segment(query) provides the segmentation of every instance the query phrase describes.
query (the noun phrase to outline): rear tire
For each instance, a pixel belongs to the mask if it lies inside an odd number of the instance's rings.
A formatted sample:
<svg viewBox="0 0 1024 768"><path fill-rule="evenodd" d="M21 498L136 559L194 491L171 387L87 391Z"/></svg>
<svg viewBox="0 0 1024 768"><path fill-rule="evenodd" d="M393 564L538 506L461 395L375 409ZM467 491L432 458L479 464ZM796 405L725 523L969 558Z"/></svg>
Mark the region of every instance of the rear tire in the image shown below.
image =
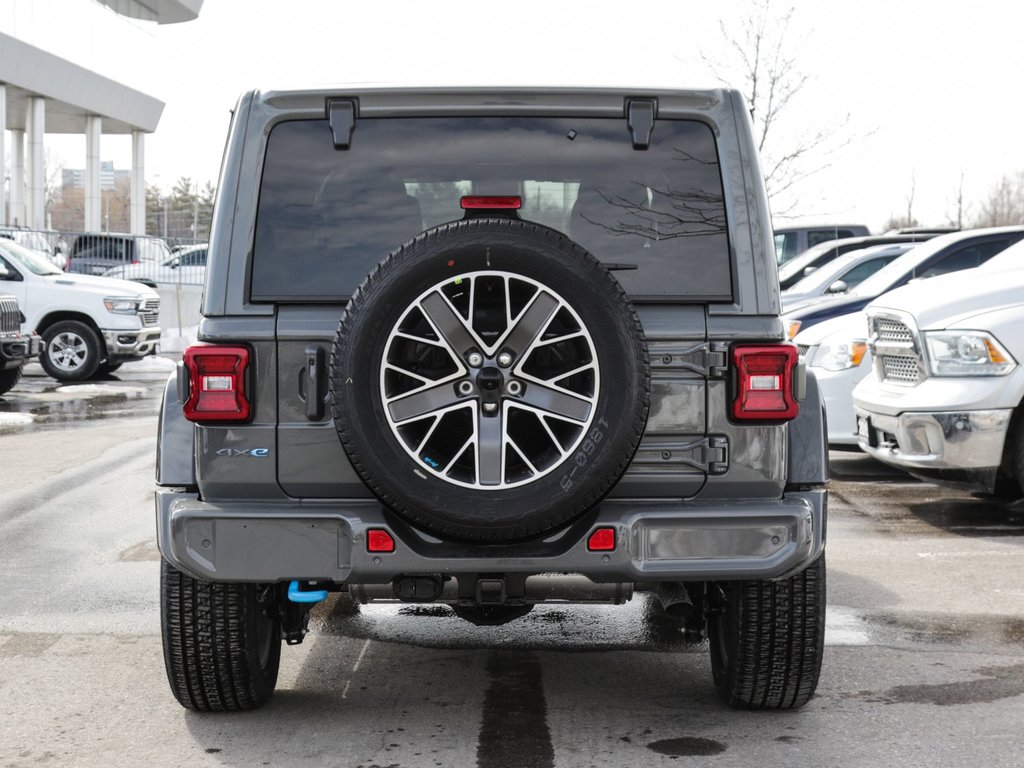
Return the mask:
<svg viewBox="0 0 1024 768"><path fill-rule="evenodd" d="M174 697L187 709L202 712L244 711L259 708L269 700L276 686L281 650L281 625L275 602L277 591L271 586L199 581L177 570L165 561L161 562L161 625L166 672Z"/></svg>
<svg viewBox="0 0 1024 768"><path fill-rule="evenodd" d="M739 709L795 709L807 704L816 689L823 657L826 601L826 575L825 558L823 554L801 573L780 581L758 580L719 583L711 586L712 613L708 625L713 677L720 696L728 706Z"/></svg>

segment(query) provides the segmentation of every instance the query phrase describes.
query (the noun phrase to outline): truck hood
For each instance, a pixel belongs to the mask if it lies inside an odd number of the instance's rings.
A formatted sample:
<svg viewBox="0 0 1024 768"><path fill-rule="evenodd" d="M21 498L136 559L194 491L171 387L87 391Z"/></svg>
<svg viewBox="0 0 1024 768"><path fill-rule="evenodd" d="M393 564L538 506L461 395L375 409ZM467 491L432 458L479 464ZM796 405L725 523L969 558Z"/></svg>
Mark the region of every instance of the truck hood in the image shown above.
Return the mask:
<svg viewBox="0 0 1024 768"><path fill-rule="evenodd" d="M81 291L104 297L158 298L158 294L150 288L138 282L104 277L71 273L42 276L47 283L54 286L72 287Z"/></svg>
<svg viewBox="0 0 1024 768"><path fill-rule="evenodd" d="M972 318L1010 306L1024 304L1024 271L989 271L973 269L913 282L878 297L868 307L868 312L878 309L899 310L913 315L920 330L935 330L958 327L965 328L970 327Z"/></svg>

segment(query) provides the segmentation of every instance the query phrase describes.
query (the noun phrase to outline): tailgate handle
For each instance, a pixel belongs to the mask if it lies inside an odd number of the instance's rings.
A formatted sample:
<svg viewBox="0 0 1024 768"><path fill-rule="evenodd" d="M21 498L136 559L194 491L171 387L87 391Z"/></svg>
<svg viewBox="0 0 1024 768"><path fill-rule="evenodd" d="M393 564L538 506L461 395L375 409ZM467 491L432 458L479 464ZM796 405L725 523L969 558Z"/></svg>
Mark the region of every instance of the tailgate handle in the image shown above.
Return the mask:
<svg viewBox="0 0 1024 768"><path fill-rule="evenodd" d="M305 350L306 361L303 373L300 379L300 397L304 397L306 404L306 416L309 421L320 421L324 415L324 395L322 383L324 378L324 350L318 345L308 345Z"/></svg>

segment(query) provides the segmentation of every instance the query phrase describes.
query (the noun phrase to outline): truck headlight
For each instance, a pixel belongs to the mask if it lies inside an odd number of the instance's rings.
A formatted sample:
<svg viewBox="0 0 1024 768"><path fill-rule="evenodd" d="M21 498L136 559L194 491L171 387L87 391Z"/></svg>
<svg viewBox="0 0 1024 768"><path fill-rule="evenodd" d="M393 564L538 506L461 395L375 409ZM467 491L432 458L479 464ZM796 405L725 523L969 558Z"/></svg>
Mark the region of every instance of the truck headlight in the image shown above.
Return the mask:
<svg viewBox="0 0 1024 768"><path fill-rule="evenodd" d="M824 369L830 371L840 371L859 366L867 350L866 341L861 339L848 339L827 342L819 344L809 362L810 367Z"/></svg>
<svg viewBox="0 0 1024 768"><path fill-rule="evenodd" d="M992 335L985 332L951 330L953 331L927 331L923 333L927 348L930 373L935 376L997 376L1007 374L1016 367L1016 361Z"/></svg>
<svg viewBox="0 0 1024 768"><path fill-rule="evenodd" d="M104 306L111 313L130 315L137 314L142 299L126 297L112 297L103 299Z"/></svg>

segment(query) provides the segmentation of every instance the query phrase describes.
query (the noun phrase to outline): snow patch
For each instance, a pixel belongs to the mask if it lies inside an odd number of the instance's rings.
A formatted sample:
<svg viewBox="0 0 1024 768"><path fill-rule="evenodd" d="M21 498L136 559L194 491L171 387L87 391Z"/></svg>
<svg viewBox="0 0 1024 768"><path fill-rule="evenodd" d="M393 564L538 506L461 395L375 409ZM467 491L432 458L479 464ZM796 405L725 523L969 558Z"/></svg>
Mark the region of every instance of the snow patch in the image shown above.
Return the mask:
<svg viewBox="0 0 1024 768"><path fill-rule="evenodd" d="M0 412L0 428L14 426L24 426L32 423L35 418L32 414L13 412Z"/></svg>
<svg viewBox="0 0 1024 768"><path fill-rule="evenodd" d="M861 646L870 644L870 637L865 619L851 609L835 607L828 607L826 613L826 623L825 644L832 646Z"/></svg>
<svg viewBox="0 0 1024 768"><path fill-rule="evenodd" d="M142 387L129 387L101 384L84 384L82 385L65 385L56 390L56 394L73 396L77 398L110 395L122 396L129 400L146 396L147 389Z"/></svg>
<svg viewBox="0 0 1024 768"><path fill-rule="evenodd" d="M176 362L169 358L156 355L151 355L137 361L126 362L119 371L140 373L169 372L173 371L176 367Z"/></svg>
<svg viewBox="0 0 1024 768"><path fill-rule="evenodd" d="M181 352L187 347L196 343L198 334L198 325L180 328L176 327L163 329L159 344L159 348L161 352Z"/></svg>

